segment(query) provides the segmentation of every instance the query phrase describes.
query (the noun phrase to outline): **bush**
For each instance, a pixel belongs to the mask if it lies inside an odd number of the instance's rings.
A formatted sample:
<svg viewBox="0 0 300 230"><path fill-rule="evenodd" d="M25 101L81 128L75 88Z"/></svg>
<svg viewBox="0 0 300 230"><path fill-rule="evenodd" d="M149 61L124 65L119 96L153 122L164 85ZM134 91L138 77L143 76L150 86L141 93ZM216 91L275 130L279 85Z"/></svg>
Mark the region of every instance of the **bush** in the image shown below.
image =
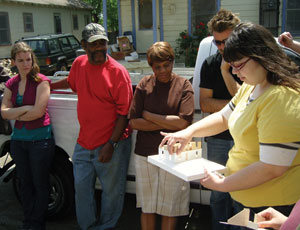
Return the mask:
<svg viewBox="0 0 300 230"><path fill-rule="evenodd" d="M183 58L185 63L185 66L190 67L194 67L195 65L198 49L200 43L202 39L203 39L209 35L208 33L207 26L202 22L201 22L195 26L197 27L191 37L186 30L180 33L178 39L176 39L176 43L177 45L175 49L176 58L179 59Z"/></svg>

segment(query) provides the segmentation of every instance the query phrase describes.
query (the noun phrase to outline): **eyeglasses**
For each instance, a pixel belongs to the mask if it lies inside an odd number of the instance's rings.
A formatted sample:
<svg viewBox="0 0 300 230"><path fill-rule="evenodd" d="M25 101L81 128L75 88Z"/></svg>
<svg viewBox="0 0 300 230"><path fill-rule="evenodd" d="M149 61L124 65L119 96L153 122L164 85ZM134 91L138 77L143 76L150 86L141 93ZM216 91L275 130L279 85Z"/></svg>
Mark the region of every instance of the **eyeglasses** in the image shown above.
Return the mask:
<svg viewBox="0 0 300 230"><path fill-rule="evenodd" d="M217 40L213 39L213 43L217 46L221 46L219 45L223 44L225 45L225 43L227 39L227 38L223 40Z"/></svg>
<svg viewBox="0 0 300 230"><path fill-rule="evenodd" d="M237 71L240 71L247 63L248 62L252 59L250 58L247 59L247 60L240 64L241 65L236 66L232 63L230 63L230 66Z"/></svg>

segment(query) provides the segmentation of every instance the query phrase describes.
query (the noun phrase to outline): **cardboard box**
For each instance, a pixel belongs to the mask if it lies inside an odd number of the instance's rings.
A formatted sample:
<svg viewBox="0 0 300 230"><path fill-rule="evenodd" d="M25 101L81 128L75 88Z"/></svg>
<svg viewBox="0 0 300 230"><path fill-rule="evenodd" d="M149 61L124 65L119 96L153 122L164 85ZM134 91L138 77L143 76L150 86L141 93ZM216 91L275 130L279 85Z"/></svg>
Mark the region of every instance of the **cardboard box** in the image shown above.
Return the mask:
<svg viewBox="0 0 300 230"><path fill-rule="evenodd" d="M126 37L119 37L118 39L119 47L121 52L125 51L129 51L132 52L133 50L132 46L129 39Z"/></svg>
<svg viewBox="0 0 300 230"><path fill-rule="evenodd" d="M115 59L116 60L123 60L124 59L126 55L125 56L125 52L112 52L111 55L111 57Z"/></svg>
<svg viewBox="0 0 300 230"><path fill-rule="evenodd" d="M111 51L111 55L110 56L116 60L124 60L125 58L125 56L129 56L130 55L130 51L122 51L124 52L120 51L116 52Z"/></svg>
<svg viewBox="0 0 300 230"><path fill-rule="evenodd" d="M255 214L254 218L254 222L253 222L249 220L250 214L250 209L246 208L243 209L243 210L227 220L227 222L224 222L220 221L221 224L238 226L245 227L248 229L259 230L265 229L263 228L259 228L257 222L264 221L266 220L256 214Z"/></svg>

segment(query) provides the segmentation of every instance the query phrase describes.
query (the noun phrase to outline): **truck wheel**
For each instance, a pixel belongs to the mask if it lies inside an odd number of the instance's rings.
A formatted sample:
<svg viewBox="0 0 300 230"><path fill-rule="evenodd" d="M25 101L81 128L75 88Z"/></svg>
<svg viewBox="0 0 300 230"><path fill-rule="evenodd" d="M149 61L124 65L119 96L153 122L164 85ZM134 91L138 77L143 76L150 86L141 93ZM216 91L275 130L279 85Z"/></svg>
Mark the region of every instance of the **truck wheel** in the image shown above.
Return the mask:
<svg viewBox="0 0 300 230"><path fill-rule="evenodd" d="M59 158L54 161L53 167L50 174L50 185L51 187L49 196L48 211L48 219L58 219L67 216L74 208L74 203L75 205L74 198L75 193L74 190L74 181L71 163L67 160L64 160Z"/></svg>
<svg viewBox="0 0 300 230"><path fill-rule="evenodd" d="M74 209L74 183L71 163L64 159L58 158L59 159L54 159L52 168L50 174L50 190L48 207L47 216L48 219L60 219L66 216L71 213ZM20 196L19 192L20 182L15 172L15 176L13 178L13 185L14 191L19 201L21 202Z"/></svg>

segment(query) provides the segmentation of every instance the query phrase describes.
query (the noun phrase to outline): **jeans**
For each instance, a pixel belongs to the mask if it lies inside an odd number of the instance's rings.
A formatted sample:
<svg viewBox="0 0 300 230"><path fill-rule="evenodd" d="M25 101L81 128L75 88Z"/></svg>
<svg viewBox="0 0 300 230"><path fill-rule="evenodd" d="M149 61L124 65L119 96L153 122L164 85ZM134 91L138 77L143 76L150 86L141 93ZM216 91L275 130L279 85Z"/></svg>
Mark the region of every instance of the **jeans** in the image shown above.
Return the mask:
<svg viewBox="0 0 300 230"><path fill-rule="evenodd" d="M210 200L210 204L212 215L212 230L225 230L230 228L225 225L219 223L219 221L227 221L232 215L232 201L229 193L225 193L216 191L212 191ZM207 139L208 159L215 162L220 164L225 165L228 159L228 154L234 143L233 140L228 140L220 139L212 137L208 137Z"/></svg>
<svg viewBox="0 0 300 230"><path fill-rule="evenodd" d="M245 208L249 208L250 210L250 216L249 220L252 221L254 220L254 215L270 207L268 206L256 207L254 208L246 207L240 203L234 200L232 200L233 202L234 215L238 213L244 209ZM275 206L270 206L272 207L278 211L286 216L289 216L295 204L291 204L293 205ZM250 228L245 227L235 226L231 226L231 230L247 230Z"/></svg>
<svg viewBox="0 0 300 230"><path fill-rule="evenodd" d="M72 159L73 163L75 194L76 210L77 220L80 227L83 230L93 229L100 230L110 229L115 227L119 218L122 213L125 193L127 173L131 150L131 138L119 141L113 153L112 158L109 162L103 163L98 161L99 150L103 147L101 146L93 150L88 150L76 143L74 155ZM101 205L100 220L97 221L96 214L96 205L94 196L96 176L100 181L102 190Z"/></svg>
<svg viewBox="0 0 300 230"><path fill-rule="evenodd" d="M50 188L49 181L49 175L53 157L54 155L54 147L55 147L53 139L46 139L48 140L30 141L25 141L11 140L10 148L11 150L11 155L16 165L17 175L20 181L20 198L21 198L24 215L23 227L32 229L33 230L45 230L45 218L48 206L48 200Z"/></svg>

